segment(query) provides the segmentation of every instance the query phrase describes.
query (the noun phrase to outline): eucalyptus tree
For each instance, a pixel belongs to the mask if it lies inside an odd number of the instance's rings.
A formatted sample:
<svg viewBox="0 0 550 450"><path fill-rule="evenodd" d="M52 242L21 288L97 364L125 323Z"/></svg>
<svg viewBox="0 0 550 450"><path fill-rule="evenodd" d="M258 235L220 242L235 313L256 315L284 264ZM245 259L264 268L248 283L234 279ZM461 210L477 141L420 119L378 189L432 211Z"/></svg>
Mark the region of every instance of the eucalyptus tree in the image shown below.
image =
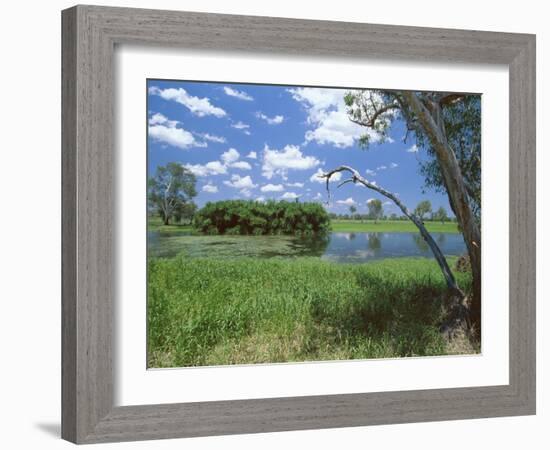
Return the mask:
<svg viewBox="0 0 550 450"><path fill-rule="evenodd" d="M425 216L430 214L432 212L432 208L431 203L429 200L424 200L420 202L419 202L417 206L414 211L415 214L422 220L424 220Z"/></svg>
<svg viewBox="0 0 550 450"><path fill-rule="evenodd" d="M441 224L443 224L447 221L449 220L447 213L447 211L441 206L434 212L432 218L433 220L441 222Z"/></svg>
<svg viewBox="0 0 550 450"><path fill-rule="evenodd" d="M395 120L403 120L406 129L404 140L415 139L412 151L424 150L429 158L421 165L421 172L425 177L425 185L446 193L463 235L470 259L472 269L473 291L468 303L468 317L477 325L477 331L481 332L481 237L480 233L481 151L481 105L480 96L453 93L400 91L364 90L346 93L345 100L350 120L366 128L366 132L359 138L359 144L367 149L373 136L386 140L392 124ZM385 190L406 216L415 223L439 262L448 284L454 290L458 289L444 257L438 258L439 248L420 221L420 227L417 215L409 212L396 196ZM358 173L354 168L343 166L326 174L328 183L330 175L340 171L349 171L353 182L361 181L357 178ZM376 185L361 177L365 181L364 185L375 190ZM461 306L463 302L457 299L454 305Z"/></svg>
<svg viewBox="0 0 550 450"><path fill-rule="evenodd" d="M378 219L380 219L383 214L383 207L382 202L378 199L371 199L367 201L368 212L369 210L368 216L372 219L377 223Z"/></svg>
<svg viewBox="0 0 550 450"><path fill-rule="evenodd" d="M196 177L192 172L178 163L171 162L164 166L157 167L155 176L148 180L148 203L151 208L156 208L165 225L169 224L171 219L175 216L181 218L195 210L191 200L197 195L196 186Z"/></svg>

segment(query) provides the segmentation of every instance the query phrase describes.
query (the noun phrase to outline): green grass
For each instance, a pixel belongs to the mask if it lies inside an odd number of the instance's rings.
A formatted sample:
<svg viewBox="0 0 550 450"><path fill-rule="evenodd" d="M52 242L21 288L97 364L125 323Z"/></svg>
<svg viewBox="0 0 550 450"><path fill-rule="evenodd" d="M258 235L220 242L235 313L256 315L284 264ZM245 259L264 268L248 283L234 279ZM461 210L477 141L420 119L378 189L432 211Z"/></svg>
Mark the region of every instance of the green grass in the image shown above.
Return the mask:
<svg viewBox="0 0 550 450"><path fill-rule="evenodd" d="M148 367L169 367L263 363L321 360L380 358L475 352L480 350L467 345L450 347L437 330L442 317L441 305L447 291L439 269L432 259L392 259L361 265L336 264L315 258L273 259L242 258L220 260L211 258L195 259L177 257L172 259L151 258L148 265ZM459 284L468 291L470 282L468 274L457 273Z"/></svg>
<svg viewBox="0 0 550 450"><path fill-rule="evenodd" d="M416 226L410 221L399 221L385 220L375 223L371 220L366 221L354 220L331 219L331 230L335 232L418 232ZM148 229L162 232L181 231L196 231L191 224L177 224L164 225L159 216L148 216ZM443 224L439 222L432 222L426 221L425 225L429 232L442 233L459 233L456 223L451 222L447 222Z"/></svg>
<svg viewBox="0 0 550 450"><path fill-rule="evenodd" d="M387 220L375 222L371 220L362 222L359 220L351 220L331 219L331 230L337 232L418 232L418 228L410 221L397 221ZM424 224L429 232L454 233L459 233L456 223L448 222L442 224L439 222L430 222L426 221Z"/></svg>
<svg viewBox="0 0 550 450"><path fill-rule="evenodd" d="M147 221L147 226L148 230L153 231L169 232L174 231L193 231L194 229L191 224L186 224L172 223L168 225L164 225L162 219L158 216L148 216Z"/></svg>

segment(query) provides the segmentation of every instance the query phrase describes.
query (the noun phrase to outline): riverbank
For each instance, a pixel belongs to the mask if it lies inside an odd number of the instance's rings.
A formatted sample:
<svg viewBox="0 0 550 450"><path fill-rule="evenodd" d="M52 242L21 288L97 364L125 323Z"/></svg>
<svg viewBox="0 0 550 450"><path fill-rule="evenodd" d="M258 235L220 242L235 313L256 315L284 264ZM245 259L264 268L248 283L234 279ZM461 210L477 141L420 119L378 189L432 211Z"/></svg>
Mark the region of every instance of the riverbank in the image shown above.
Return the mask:
<svg viewBox="0 0 550 450"><path fill-rule="evenodd" d="M390 259L369 264L347 265L322 261L317 258L273 259L245 258L225 259L176 257L172 259L150 258L148 268L148 367L169 367L380 358L479 352L466 344L449 346L437 330L442 317L441 304L447 290L439 269L433 260L412 258ZM469 290L470 274L456 273L458 281L462 289Z"/></svg>
<svg viewBox="0 0 550 450"><path fill-rule="evenodd" d="M371 220L370 221L331 219L331 230L335 232L418 232L416 226L410 221L401 221L383 220L376 223ZM187 224L177 224L164 225L159 216L149 216L147 222L148 226L148 230L160 231L164 232L183 231L190 232L194 231L193 225ZM447 222L443 224L439 222L432 222L426 221L425 225L428 231L434 233L459 233L457 224L453 222Z"/></svg>
<svg viewBox="0 0 550 450"><path fill-rule="evenodd" d="M337 232L418 232L418 229L410 220L404 221L381 220L376 223L371 220L366 221L354 220L349 220L331 219L331 230ZM434 233L460 233L456 223L450 222L443 223L427 221L424 224L429 232Z"/></svg>

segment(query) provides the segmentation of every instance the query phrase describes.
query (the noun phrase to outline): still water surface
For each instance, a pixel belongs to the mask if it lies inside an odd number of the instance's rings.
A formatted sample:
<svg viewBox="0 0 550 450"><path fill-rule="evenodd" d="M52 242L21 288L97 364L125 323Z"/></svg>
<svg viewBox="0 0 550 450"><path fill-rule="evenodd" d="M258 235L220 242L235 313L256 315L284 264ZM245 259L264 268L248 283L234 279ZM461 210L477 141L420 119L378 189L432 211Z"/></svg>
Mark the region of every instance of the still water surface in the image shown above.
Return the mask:
<svg viewBox="0 0 550 450"><path fill-rule="evenodd" d="M291 236L211 236L193 235L188 232L176 232L164 233L156 231L148 231L148 255L158 257L173 257L180 254L190 257L225 257L230 258L243 256L262 257L287 257L310 256L341 263L361 263L388 258L403 257L433 257L429 247L418 233L374 232L342 233L334 232L323 238L299 238ZM433 236L445 255L460 255L467 251L461 234L445 233L434 233Z"/></svg>

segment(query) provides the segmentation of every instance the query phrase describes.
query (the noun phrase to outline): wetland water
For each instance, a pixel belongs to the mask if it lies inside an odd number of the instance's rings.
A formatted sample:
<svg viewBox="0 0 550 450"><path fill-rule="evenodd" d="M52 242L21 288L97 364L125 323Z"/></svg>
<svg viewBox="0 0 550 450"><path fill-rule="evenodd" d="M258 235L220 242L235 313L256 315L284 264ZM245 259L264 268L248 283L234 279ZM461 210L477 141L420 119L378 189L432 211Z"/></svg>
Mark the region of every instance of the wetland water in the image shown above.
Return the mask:
<svg viewBox="0 0 550 450"><path fill-rule="evenodd" d="M241 236L219 235L214 236L194 235L189 232L170 232L148 231L148 255L152 257L173 257L181 253L189 257L212 257L229 258L246 256L253 257L287 257L310 256L341 263L361 263L388 258L405 257L433 257L428 246L418 233L398 232L361 232L353 233L333 232L323 238L300 238L292 236ZM467 252L461 233L431 233L445 255L460 255Z"/></svg>

